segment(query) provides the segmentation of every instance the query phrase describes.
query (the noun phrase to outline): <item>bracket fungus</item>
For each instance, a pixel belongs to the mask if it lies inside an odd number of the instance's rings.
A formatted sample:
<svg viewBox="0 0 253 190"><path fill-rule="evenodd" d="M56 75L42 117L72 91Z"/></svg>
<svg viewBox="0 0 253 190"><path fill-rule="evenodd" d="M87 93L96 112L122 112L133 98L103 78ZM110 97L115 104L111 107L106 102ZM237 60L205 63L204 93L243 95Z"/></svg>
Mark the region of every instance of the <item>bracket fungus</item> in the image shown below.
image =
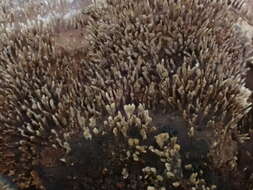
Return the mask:
<svg viewBox="0 0 253 190"><path fill-rule="evenodd" d="M233 189L235 184L233 180L238 167L238 147L248 136L241 123L251 108L250 97L252 92L245 87L245 78L247 71L246 45L239 40L233 27L238 18L231 12L231 7L241 8L241 1L197 0L106 0L97 6L93 4L89 10L81 11L69 19L53 19L49 23L37 22L30 27L22 28L17 27L13 30L2 30L0 47L0 173L12 178L14 183L21 189L52 190L58 189L117 190L121 189L130 190L200 190Z"/></svg>

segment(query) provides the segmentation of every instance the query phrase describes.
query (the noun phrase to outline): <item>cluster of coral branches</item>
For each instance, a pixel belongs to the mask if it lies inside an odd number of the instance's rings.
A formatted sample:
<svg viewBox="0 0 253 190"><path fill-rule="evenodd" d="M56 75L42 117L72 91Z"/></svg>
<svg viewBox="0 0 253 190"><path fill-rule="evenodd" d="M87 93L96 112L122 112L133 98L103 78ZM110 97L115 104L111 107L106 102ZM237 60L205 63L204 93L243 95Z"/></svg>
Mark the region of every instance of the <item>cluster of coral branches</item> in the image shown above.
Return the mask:
<svg viewBox="0 0 253 190"><path fill-rule="evenodd" d="M0 16L0 167L0 190L130 190L235 190L240 189L251 190L253 186L252 147L252 131L251 90L245 86L248 68L251 44L244 42L250 39L241 28L242 24L238 24L243 14L241 0L111 0L89 3L85 0L51 3L24 2L18 11L12 11L16 1L2 1Z"/></svg>

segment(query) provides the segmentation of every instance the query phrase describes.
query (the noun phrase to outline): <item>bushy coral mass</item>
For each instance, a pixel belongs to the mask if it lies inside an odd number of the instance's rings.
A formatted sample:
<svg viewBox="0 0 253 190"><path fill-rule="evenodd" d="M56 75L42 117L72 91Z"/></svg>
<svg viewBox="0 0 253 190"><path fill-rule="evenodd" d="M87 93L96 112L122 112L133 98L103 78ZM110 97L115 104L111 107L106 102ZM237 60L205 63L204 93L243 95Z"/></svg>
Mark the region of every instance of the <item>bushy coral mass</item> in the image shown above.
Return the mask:
<svg viewBox="0 0 253 190"><path fill-rule="evenodd" d="M231 190L239 187L248 190L252 187L251 174L242 161L241 148L250 137L251 123L251 90L244 86L248 69L251 44L243 42L245 35L238 20L244 12L242 2L238 0L229 1L203 0L117 0L97 1L3 1L1 5L0 22L0 182L0 190L11 190L17 188L23 190L33 189L38 190L164 190Z"/></svg>

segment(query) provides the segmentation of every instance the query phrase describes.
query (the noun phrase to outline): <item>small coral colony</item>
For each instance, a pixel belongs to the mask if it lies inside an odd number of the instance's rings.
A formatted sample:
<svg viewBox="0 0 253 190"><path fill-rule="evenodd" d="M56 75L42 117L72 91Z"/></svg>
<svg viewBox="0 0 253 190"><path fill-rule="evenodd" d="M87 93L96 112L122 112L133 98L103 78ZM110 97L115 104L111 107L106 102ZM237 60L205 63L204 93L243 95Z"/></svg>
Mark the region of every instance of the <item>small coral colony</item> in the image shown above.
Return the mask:
<svg viewBox="0 0 253 190"><path fill-rule="evenodd" d="M251 89L246 87L246 83L250 62L251 43L246 43L238 21L244 13L243 2L236 0L227 1L223 0L111 0L87 3L87 0L79 0L79 10L69 16L68 1L47 2L23 1L18 9L11 11L18 1L2 1L0 15L0 183L0 190L168 190L253 190L253 139L251 101Z"/></svg>

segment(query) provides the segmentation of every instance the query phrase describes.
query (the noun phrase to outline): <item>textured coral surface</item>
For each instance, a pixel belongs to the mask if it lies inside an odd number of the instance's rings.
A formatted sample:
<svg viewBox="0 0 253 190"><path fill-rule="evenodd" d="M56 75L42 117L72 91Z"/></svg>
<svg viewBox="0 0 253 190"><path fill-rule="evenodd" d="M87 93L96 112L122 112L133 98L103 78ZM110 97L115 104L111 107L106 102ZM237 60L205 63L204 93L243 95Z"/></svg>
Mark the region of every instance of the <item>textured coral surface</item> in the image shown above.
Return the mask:
<svg viewBox="0 0 253 190"><path fill-rule="evenodd" d="M91 3L87 0L61 1L13 1L1 1L0 25L0 154L0 190L24 189L29 190L84 190L235 190L240 189L251 190L253 186L252 164L253 144L251 98L252 85L251 54L252 45L250 1L241 7L241 1L185 0L110 0Z"/></svg>

